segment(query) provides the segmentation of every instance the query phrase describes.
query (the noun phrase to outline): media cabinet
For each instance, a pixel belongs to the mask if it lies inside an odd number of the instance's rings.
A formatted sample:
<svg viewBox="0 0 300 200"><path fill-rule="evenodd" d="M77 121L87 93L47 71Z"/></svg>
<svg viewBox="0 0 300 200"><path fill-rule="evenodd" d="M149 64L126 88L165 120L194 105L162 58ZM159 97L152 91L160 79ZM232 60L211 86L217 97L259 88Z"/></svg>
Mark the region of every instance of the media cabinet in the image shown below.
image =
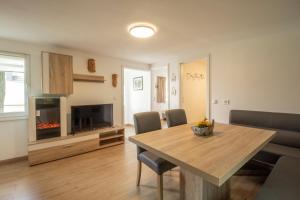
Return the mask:
<svg viewBox="0 0 300 200"><path fill-rule="evenodd" d="M28 159L30 165L34 165L43 163L64 158L88 152L112 146L124 143L124 127L120 126L115 126L110 128L105 128L88 131L78 133L74 135L70 135L47 139L29 142L28 147Z"/></svg>

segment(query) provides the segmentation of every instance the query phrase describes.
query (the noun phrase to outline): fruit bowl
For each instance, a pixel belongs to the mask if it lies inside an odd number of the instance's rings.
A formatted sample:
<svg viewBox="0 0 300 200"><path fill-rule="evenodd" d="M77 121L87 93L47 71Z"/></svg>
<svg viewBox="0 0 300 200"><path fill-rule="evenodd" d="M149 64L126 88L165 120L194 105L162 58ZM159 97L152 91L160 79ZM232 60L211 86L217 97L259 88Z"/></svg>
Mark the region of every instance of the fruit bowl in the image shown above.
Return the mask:
<svg viewBox="0 0 300 200"><path fill-rule="evenodd" d="M213 134L214 125L214 121L213 119L210 123L210 121L206 119L202 120L204 121L199 122L196 126L191 126L192 130L196 136L209 136Z"/></svg>

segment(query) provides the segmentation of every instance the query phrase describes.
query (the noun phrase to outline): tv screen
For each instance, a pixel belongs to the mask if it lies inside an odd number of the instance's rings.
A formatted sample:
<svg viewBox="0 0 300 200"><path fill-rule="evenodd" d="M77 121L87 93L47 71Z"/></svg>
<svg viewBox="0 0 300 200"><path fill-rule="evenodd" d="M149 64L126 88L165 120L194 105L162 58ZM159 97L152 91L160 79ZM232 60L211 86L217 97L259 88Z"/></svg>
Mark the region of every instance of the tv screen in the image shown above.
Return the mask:
<svg viewBox="0 0 300 200"><path fill-rule="evenodd" d="M100 104L98 105L90 105L72 106L71 109L71 120L72 133L74 133L87 130L91 130L108 127L112 127L113 125L113 104Z"/></svg>

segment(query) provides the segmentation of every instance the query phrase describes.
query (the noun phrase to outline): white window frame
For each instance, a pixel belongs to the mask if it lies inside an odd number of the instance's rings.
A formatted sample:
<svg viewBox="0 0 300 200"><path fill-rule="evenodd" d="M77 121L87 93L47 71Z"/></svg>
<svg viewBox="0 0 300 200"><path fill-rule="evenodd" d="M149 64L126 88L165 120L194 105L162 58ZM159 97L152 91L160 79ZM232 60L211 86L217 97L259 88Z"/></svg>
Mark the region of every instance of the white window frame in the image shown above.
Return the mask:
<svg viewBox="0 0 300 200"><path fill-rule="evenodd" d="M4 51L0 51L0 55L11 56L17 57L21 57L25 59L24 72L24 112L14 112L0 113L0 121L6 121L22 119L27 119L28 117L28 103L29 89L28 85L29 86L30 77L29 76L30 72L29 68L30 56L27 54L21 53L17 53Z"/></svg>

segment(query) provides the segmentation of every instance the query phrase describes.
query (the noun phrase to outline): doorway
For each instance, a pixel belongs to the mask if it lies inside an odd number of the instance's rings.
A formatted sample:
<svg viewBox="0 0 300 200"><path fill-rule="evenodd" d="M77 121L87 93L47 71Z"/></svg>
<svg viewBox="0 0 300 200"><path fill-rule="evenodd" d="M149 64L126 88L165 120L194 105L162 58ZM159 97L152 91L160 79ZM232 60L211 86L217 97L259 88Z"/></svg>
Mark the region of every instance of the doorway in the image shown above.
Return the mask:
<svg viewBox="0 0 300 200"><path fill-rule="evenodd" d="M146 112L151 110L151 78L149 70L142 70L130 68L123 68L123 123L126 125L133 125L134 123L133 118L133 114L141 112Z"/></svg>
<svg viewBox="0 0 300 200"><path fill-rule="evenodd" d="M192 62L186 63L181 64L181 96L180 100L181 104L181 108L185 109L187 117L189 123L201 121L205 118L210 118L209 97L209 58L204 58Z"/></svg>
<svg viewBox="0 0 300 200"><path fill-rule="evenodd" d="M151 67L152 96L152 100L151 105L152 111L156 111L160 113L161 119L162 117L163 120L165 111L169 109L169 79L168 81L169 73L169 67L170 66L167 65L163 66L159 66Z"/></svg>

